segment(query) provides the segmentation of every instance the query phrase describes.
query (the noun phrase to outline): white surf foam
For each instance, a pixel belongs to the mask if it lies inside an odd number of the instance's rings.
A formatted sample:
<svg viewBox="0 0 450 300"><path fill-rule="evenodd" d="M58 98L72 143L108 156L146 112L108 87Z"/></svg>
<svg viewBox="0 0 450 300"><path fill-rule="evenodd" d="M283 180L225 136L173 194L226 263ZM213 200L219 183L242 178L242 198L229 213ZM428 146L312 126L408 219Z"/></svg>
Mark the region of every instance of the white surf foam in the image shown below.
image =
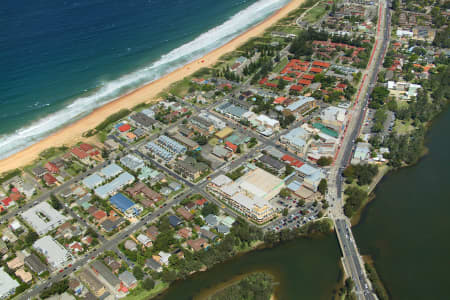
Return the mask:
<svg viewBox="0 0 450 300"><path fill-rule="evenodd" d="M64 108L10 134L0 136L0 158L4 158L23 149L47 136L56 130L86 115L94 109L137 87L155 80L183 65L199 58L210 51L223 45L253 25L261 21L276 10L281 7L290 0L260 0L239 12L222 24L200 35L192 41L177 48L164 55L158 60L146 67L106 83L95 92L89 95L78 98Z"/></svg>

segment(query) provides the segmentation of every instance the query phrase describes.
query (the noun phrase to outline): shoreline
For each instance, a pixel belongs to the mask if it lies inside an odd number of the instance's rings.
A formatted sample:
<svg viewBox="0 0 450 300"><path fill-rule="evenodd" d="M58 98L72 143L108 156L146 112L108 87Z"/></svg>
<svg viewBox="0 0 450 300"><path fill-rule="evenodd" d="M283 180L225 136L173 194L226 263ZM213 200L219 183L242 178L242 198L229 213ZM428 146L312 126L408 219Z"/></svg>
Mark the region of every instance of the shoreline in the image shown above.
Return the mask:
<svg viewBox="0 0 450 300"><path fill-rule="evenodd" d="M113 113L126 108L130 109L141 103L148 103L157 101L156 97L172 84L181 80L202 68L212 66L225 54L234 50L252 38L263 34L265 30L269 28L281 19L285 17L292 11L298 8L306 0L292 0L261 22L255 25L222 46L213 50L202 57L191 62L154 81L147 84L106 104L95 109L86 116L74 122L20 151L4 159L0 160L0 173L6 172L14 169L22 167L33 162L38 157L41 152L51 147L70 146L85 139L81 135L88 130L93 128Z"/></svg>

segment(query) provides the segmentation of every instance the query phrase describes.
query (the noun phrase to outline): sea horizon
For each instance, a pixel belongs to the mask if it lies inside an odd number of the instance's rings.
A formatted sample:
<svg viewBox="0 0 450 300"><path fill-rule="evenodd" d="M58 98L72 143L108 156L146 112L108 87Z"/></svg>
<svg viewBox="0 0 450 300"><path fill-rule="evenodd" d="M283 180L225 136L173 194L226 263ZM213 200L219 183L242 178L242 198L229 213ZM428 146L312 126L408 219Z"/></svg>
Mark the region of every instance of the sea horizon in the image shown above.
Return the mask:
<svg viewBox="0 0 450 300"><path fill-rule="evenodd" d="M226 13L212 10L214 19L201 26L194 21L196 29L186 27L185 32L175 25L159 37L149 42L146 37L142 37L142 49L127 48L116 51L105 51L110 55L105 58L99 53L99 58L88 53L85 61L78 57L69 63L63 61L69 59L64 55L42 62L37 62L36 72L41 72L49 67L61 68L61 64L68 64L74 68L70 78L51 78L53 71L39 79L41 86L25 88L21 85L30 80L35 84L39 75L27 71L33 67L29 64L7 75L7 80L0 84L0 102L4 108L0 115L0 120L4 125L0 130L0 159L3 159L41 140L57 130L66 126L80 119L99 107L108 103L177 69L215 49L219 48L234 38L262 21L289 2L289 0L232 0L227 7L218 9L228 9ZM115 26L104 27L97 37L89 37L89 33L77 33L79 39L104 39L104 30L116 31ZM0 65L4 65L7 71L14 68L7 58L11 53L4 53L0 58ZM131 1L136 5L164 5L159 1L137 1ZM178 1L183 10L190 5L186 1ZM128 12L137 12L139 7L131 7ZM8 39L0 36L0 44L4 44ZM162 27L169 26L156 19L151 22L159 22ZM99 0L94 2L101 5L106 0ZM135 45L140 45L140 40L134 40ZM57 84L59 81L68 84L63 86ZM18 75L27 75L33 78L19 77ZM12 41L13 47L21 43ZM113 44L117 41L113 38L109 41ZM125 28L132 31L133 25ZM81 6L89 4L79 1ZM82 74L89 74L88 79ZM78 7L65 8L71 10ZM111 45L101 45L107 48ZM212 1L201 0L205 3ZM168 9L164 6L160 10ZM117 66L118 71L111 64ZM35 90L43 93L32 92Z"/></svg>

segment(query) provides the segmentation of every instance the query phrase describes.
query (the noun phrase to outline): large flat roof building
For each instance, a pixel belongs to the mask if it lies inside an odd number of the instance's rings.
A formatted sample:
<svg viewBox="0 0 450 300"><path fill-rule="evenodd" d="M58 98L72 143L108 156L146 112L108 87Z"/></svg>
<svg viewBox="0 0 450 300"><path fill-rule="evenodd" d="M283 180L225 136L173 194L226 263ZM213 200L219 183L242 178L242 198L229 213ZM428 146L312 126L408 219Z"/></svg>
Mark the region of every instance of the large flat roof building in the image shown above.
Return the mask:
<svg viewBox="0 0 450 300"><path fill-rule="evenodd" d="M224 199L236 209L257 223L263 223L275 217L276 211L269 201L277 195L284 186L284 181L260 168L255 168L238 179L234 182L222 175L218 176L212 180L209 186L219 197Z"/></svg>
<svg viewBox="0 0 450 300"><path fill-rule="evenodd" d="M40 235L44 235L49 231L54 229L65 222L68 218L63 215L58 211L53 208L48 202L42 202L22 213L22 218Z"/></svg>
<svg viewBox="0 0 450 300"><path fill-rule="evenodd" d="M72 259L72 255L60 244L50 236L44 236L36 241L33 245L33 249L34 248L45 256L47 260L51 267L55 269L59 268L63 266Z"/></svg>
<svg viewBox="0 0 450 300"><path fill-rule="evenodd" d="M95 189L95 194L101 198L104 199L114 194L126 185L131 183L135 180L134 176L130 174L127 172L121 174L116 178L110 182L106 184Z"/></svg>
<svg viewBox="0 0 450 300"><path fill-rule="evenodd" d="M10 275L4 271L3 267L1 268L0 269L0 299L4 299L14 294L16 289L19 285L17 281L10 277Z"/></svg>

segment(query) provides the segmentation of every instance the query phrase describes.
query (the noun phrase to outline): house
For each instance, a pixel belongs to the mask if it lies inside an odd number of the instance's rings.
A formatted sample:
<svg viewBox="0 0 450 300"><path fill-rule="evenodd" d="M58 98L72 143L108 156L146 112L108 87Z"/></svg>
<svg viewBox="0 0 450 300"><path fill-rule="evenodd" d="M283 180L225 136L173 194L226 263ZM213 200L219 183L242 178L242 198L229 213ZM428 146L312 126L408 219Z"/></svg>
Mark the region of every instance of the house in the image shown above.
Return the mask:
<svg viewBox="0 0 450 300"><path fill-rule="evenodd" d="M56 165L51 162L47 162L44 167L50 172L55 174L59 173L59 169Z"/></svg>
<svg viewBox="0 0 450 300"><path fill-rule="evenodd" d="M197 162L194 158L190 157L188 157L184 159L184 160L176 162L174 167L176 172L180 173L182 176L187 178L192 181L196 180L198 178L205 172L209 169L208 165L202 162Z"/></svg>
<svg viewBox="0 0 450 300"><path fill-rule="evenodd" d="M205 217L205 222L209 225L207 226L214 227L218 224L218 220L217 216L213 215L214 214L209 214L209 215Z"/></svg>
<svg viewBox="0 0 450 300"><path fill-rule="evenodd" d="M47 169L45 169L45 168L41 166L38 166L32 169L33 176L34 174L37 177L41 178L46 174L48 173Z"/></svg>
<svg viewBox="0 0 450 300"><path fill-rule="evenodd" d="M155 241L157 237L159 234L158 228L155 226L150 226L145 232L145 233L149 238L150 240Z"/></svg>
<svg viewBox="0 0 450 300"><path fill-rule="evenodd" d="M70 244L66 246L74 253L82 252L83 250L83 246L78 242L75 241Z"/></svg>
<svg viewBox="0 0 450 300"><path fill-rule="evenodd" d="M75 278L71 278L70 280L69 278L69 289L72 290L75 295L80 295L82 292L84 287L79 280Z"/></svg>
<svg viewBox="0 0 450 300"><path fill-rule="evenodd" d="M105 220L107 216L106 212L105 212L102 210L97 210L93 215L93 216L98 223L100 223Z"/></svg>
<svg viewBox="0 0 450 300"><path fill-rule="evenodd" d="M192 116L188 121L188 127L202 135L207 136L208 136L214 132L215 128L213 122L207 119L200 116Z"/></svg>
<svg viewBox="0 0 450 300"><path fill-rule="evenodd" d="M182 222L177 216L173 215L172 215L170 216L169 217L169 222L171 226L176 227L182 223Z"/></svg>
<svg viewBox="0 0 450 300"><path fill-rule="evenodd" d="M49 173L45 173L47 174L44 174L43 179L44 180L46 185L49 186L51 186L57 182L57 180L54 176Z"/></svg>
<svg viewBox="0 0 450 300"><path fill-rule="evenodd" d="M24 259L23 254L22 256L18 256L8 262L7 261L7 265L10 270L14 270L20 268L24 265Z"/></svg>
<svg viewBox="0 0 450 300"><path fill-rule="evenodd" d="M120 274L119 275L119 280L124 284L127 289L132 289L136 287L137 285L137 280L134 276L133 274L128 271L125 271Z"/></svg>
<svg viewBox="0 0 450 300"><path fill-rule="evenodd" d="M102 296L106 291L106 287L105 286L96 276L87 269L83 269L78 275L81 281L85 283L91 292L98 298Z"/></svg>
<svg viewBox="0 0 450 300"><path fill-rule="evenodd" d="M178 236L180 236L182 238L187 239L191 237L192 235L192 229L189 227L185 227L180 229L177 231Z"/></svg>
<svg viewBox="0 0 450 300"><path fill-rule="evenodd" d="M158 253L160 262L161 263L164 265L168 266L169 264L169 259L171 256L171 254L169 253L163 252L165 251L161 251Z"/></svg>
<svg viewBox="0 0 450 300"><path fill-rule="evenodd" d="M193 215L183 207L180 207L176 210L177 214L178 214L184 218L185 220L190 221L193 217Z"/></svg>
<svg viewBox="0 0 450 300"><path fill-rule="evenodd" d="M120 287L120 281L113 272L100 261L98 260L94 260L90 265L91 268L95 275L100 276L111 286L116 290Z"/></svg>
<svg viewBox="0 0 450 300"><path fill-rule="evenodd" d="M238 148L238 146L228 141L225 141L225 149L229 149L228 150L233 152L237 152Z"/></svg>
<svg viewBox="0 0 450 300"><path fill-rule="evenodd" d="M152 246L152 242L147 236L143 234L139 234L136 239L144 246L146 247L150 247Z"/></svg>
<svg viewBox="0 0 450 300"><path fill-rule="evenodd" d="M10 275L6 272L5 272L3 267L1 267L0 270L0 299L4 299L14 294L17 287L19 287L19 283L17 281L10 277Z"/></svg>
<svg viewBox="0 0 450 300"><path fill-rule="evenodd" d="M223 159L226 158L230 158L232 154L232 152L231 152L224 147L224 146L217 145L213 147L212 154L219 158Z"/></svg>
<svg viewBox="0 0 450 300"><path fill-rule="evenodd" d="M137 245L134 241L130 240L126 240L124 244L125 249L132 251L136 251L137 249Z"/></svg>
<svg viewBox="0 0 450 300"><path fill-rule="evenodd" d="M40 275L46 271L48 270L46 265L40 260L40 258L33 253L26 257L25 256L24 262L27 267L32 271L38 275Z"/></svg>
<svg viewBox="0 0 450 300"><path fill-rule="evenodd" d="M15 272L15 275L21 279L24 283L28 283L32 281L32 277L33 278L31 273L26 271L22 268Z"/></svg>
<svg viewBox="0 0 450 300"><path fill-rule="evenodd" d="M214 241L217 237L217 235L210 231L202 228L200 230L200 236L207 239L211 241Z"/></svg>
<svg viewBox="0 0 450 300"><path fill-rule="evenodd" d="M199 238L195 240L189 240L186 242L188 246L192 248L194 251L195 252L199 251L203 249L206 249L209 245L206 239L202 238Z"/></svg>
<svg viewBox="0 0 450 300"><path fill-rule="evenodd" d="M156 260L152 258L148 259L147 259L145 264L146 266L154 271L158 272L162 272L163 269L161 264Z"/></svg>

